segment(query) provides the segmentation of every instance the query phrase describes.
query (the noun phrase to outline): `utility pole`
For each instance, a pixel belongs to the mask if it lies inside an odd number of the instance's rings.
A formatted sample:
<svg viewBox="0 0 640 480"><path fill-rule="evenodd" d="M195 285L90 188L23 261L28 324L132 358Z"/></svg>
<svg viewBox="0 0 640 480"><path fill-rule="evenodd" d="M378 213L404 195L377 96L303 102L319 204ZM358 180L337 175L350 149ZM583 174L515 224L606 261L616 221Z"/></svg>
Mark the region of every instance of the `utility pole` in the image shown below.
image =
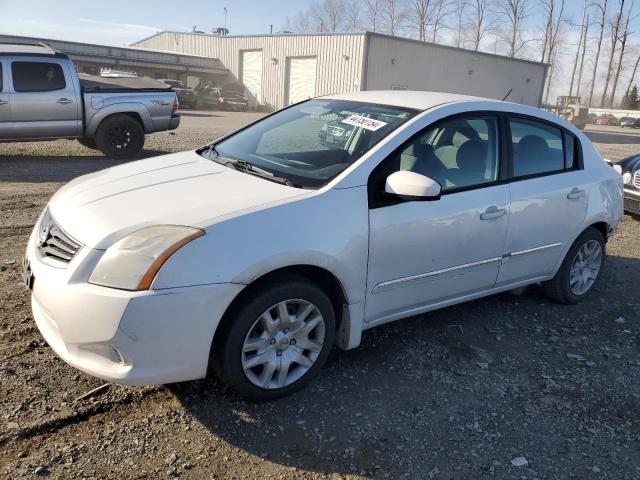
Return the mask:
<svg viewBox="0 0 640 480"><path fill-rule="evenodd" d="M227 14L228 12L227 7L223 7L224 13L224 25L225 31L227 28Z"/></svg>

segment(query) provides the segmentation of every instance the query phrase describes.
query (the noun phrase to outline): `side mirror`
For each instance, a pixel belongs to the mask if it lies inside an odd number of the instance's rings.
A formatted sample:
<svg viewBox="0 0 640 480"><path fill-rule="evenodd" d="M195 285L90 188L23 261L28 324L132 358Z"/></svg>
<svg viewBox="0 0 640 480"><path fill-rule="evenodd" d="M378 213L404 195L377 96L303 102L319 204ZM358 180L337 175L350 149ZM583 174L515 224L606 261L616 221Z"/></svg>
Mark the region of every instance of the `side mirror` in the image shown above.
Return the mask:
<svg viewBox="0 0 640 480"><path fill-rule="evenodd" d="M428 177L412 171L397 171L387 177L385 188L385 193L396 195L407 200L439 200L441 193L441 187L439 183Z"/></svg>

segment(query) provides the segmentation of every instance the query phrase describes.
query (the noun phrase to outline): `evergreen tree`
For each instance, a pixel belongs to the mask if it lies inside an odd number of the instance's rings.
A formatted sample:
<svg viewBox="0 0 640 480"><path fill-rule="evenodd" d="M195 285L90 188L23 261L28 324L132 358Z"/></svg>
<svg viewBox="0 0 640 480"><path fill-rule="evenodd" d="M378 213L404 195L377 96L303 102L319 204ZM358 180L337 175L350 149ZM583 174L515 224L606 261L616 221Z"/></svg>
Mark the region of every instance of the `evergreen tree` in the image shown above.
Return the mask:
<svg viewBox="0 0 640 480"><path fill-rule="evenodd" d="M638 87L634 86L629 93L629 94L624 96L621 105L622 109L629 110L640 110L640 93Z"/></svg>

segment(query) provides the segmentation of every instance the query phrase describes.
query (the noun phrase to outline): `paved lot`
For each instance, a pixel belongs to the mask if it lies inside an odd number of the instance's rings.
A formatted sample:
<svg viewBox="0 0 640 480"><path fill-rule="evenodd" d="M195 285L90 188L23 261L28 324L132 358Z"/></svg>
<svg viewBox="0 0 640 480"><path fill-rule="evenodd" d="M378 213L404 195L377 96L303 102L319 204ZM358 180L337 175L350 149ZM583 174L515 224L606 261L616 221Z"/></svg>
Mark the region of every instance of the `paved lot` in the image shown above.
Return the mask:
<svg viewBox="0 0 640 480"><path fill-rule="evenodd" d="M603 279L592 296L580 306L569 307L553 304L535 287L520 297L503 294L391 324L366 332L360 349L338 353L310 388L283 400L256 405L239 400L213 379L168 386L129 388L112 385L91 398L76 399L102 383L67 366L52 353L33 324L26 294L20 283L20 261L31 226L52 193L63 183L80 174L117 164L69 140L44 143L0 144L0 478L29 478L47 474L49 478L347 478L476 479L481 478L640 479L640 220L626 216L618 235L610 241ZM174 133L154 134L147 143L149 156L192 148L258 117L251 113L192 112L184 116L182 126ZM627 130L593 126L587 131L605 156L616 158L640 150L640 134ZM510 461L522 455L529 464L515 467Z"/></svg>

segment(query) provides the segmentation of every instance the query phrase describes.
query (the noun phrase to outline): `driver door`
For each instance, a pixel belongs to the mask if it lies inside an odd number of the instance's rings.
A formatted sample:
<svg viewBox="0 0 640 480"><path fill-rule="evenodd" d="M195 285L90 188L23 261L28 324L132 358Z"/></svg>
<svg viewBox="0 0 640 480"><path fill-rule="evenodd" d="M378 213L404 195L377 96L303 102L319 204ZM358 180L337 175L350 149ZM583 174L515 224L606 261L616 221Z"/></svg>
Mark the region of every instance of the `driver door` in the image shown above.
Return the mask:
<svg viewBox="0 0 640 480"><path fill-rule="evenodd" d="M500 143L500 120L497 116L481 115L472 117L456 117L428 127L410 140L380 164L372 174L369 183L370 222L369 255L365 322L383 322L428 310L432 306L490 289L494 286L501 264L509 216L509 188L500 181L507 175L504 163L506 157ZM386 177L397 170L410 170L437 180L443 188L441 198L433 201L406 201L390 198L383 193Z"/></svg>

